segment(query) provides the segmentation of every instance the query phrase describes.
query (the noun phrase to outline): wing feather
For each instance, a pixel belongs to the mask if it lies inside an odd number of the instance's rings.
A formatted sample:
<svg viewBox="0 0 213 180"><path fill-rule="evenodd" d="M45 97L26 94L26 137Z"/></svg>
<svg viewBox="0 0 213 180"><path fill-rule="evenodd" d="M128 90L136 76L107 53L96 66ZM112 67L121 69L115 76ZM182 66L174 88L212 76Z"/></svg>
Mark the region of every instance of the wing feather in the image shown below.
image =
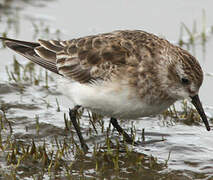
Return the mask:
<svg viewBox="0 0 213 180"><path fill-rule="evenodd" d="M0 38L1 39L5 40L5 44L10 48L20 54L37 64L55 73L62 75L67 78L72 79L81 83L93 83L97 80L108 80L115 76L119 74L121 69L125 69L126 65L134 65L138 63L137 61L138 59L135 55L135 49L134 45L130 39L124 38L121 32L112 32L112 33L96 35L67 41L60 41L52 40L48 41L39 39L38 43L28 42L16 40L5 38Z"/></svg>
<svg viewBox="0 0 213 180"><path fill-rule="evenodd" d="M35 48L39 46L39 44L38 43L36 47L36 44L31 44L24 42L25 43L19 42L17 44L17 42L10 40L6 40L5 43L5 45L9 47L11 49L15 51L21 55L22 55L33 62L55 73L59 74L56 65L56 64L52 59L51 61L45 60L38 55L34 50Z"/></svg>

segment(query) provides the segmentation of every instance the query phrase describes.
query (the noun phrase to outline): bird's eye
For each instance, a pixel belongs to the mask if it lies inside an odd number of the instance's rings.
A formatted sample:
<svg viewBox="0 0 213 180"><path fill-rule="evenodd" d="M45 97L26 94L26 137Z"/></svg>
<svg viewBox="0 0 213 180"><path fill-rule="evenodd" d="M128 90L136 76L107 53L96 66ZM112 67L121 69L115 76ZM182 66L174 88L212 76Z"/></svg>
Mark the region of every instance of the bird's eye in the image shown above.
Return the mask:
<svg viewBox="0 0 213 180"><path fill-rule="evenodd" d="M190 83L189 79L185 78L181 78L181 80L182 84L186 85L190 84Z"/></svg>

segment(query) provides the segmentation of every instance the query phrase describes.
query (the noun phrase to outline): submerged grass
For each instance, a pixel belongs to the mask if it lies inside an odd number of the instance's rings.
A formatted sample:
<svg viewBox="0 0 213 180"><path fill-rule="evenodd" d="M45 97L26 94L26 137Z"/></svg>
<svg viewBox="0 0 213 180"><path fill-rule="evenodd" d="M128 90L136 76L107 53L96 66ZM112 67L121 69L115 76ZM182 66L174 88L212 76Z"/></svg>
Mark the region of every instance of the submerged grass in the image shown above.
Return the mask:
<svg viewBox="0 0 213 180"><path fill-rule="evenodd" d="M180 106L178 111L177 108L175 105L173 105L167 110L162 113L162 115L165 120L170 118L170 125L175 124L179 122L179 123L183 123L187 125L201 125L202 123L202 119L201 121L200 116L196 109L195 109L189 101L185 100L184 99L181 103L181 107L179 103L178 105Z"/></svg>
<svg viewBox="0 0 213 180"><path fill-rule="evenodd" d="M168 167L171 152L169 152L168 157L165 162L159 161L156 156L148 155L134 151L133 146L118 141L111 138L113 132L111 128L107 128L107 134L105 137L104 143L95 143L87 155L83 152L75 138L76 137L69 119L66 114L64 115L65 129L60 131L65 131L66 136L54 136L52 140L44 140L49 137L39 139L40 128L39 117L36 116L35 134L37 134L34 139L26 141L23 138L21 139L14 138L11 131L8 136L2 138L2 134L10 130L7 115L2 111L0 118L0 147L2 151L1 158L4 157L6 161L6 171L2 172L2 177L10 179L19 179L25 177L29 177L33 178L38 177L41 179L45 177L54 178L91 178L89 177L98 178L117 178L121 179L130 178L136 178L139 176L145 178L155 178L157 179L162 178L166 175L160 173ZM91 126L89 136L94 136L94 134L98 134L103 127L97 130L96 126L97 122L104 120L95 114L88 112L81 108L77 116L79 120L83 118L89 118L89 122L91 122ZM178 111L172 110L178 117L182 116ZM188 112L188 106L184 104L184 112ZM141 134L145 142L144 129ZM98 123L101 127L103 123ZM85 113L89 114L85 117ZM132 126L133 130L136 127Z"/></svg>
<svg viewBox="0 0 213 180"><path fill-rule="evenodd" d="M50 145L43 140L43 144L36 144L33 138L31 143L18 140L9 135L3 141L1 133L6 130L8 126L5 120L1 117L0 146L2 152L1 156L4 156L8 167L7 174L6 171L1 175L4 177L12 178L12 179L25 177L27 176L31 177L35 174L40 175L46 175L50 177L72 177L79 176L86 177L91 175L99 177L107 173L109 175L113 172L119 173L125 165L122 163L127 163L126 167L130 168L139 167L139 162L144 161L148 161L147 166L153 165L152 159L147 158L139 158L136 163L130 166L129 163L132 163L131 158L137 158L134 153L128 152L128 154L121 151L119 143L116 144L117 149L113 149L109 144L109 138L106 139L107 143L107 148L103 148L102 146L98 145L94 146L93 152L88 156L79 148L72 135L71 134L70 139L64 138L60 140L55 136L55 146ZM90 171L95 168L98 174L90 174ZM17 172L24 172L23 174ZM156 166L161 166L157 164Z"/></svg>
<svg viewBox="0 0 213 180"><path fill-rule="evenodd" d="M157 159L152 156L149 156L129 150L128 146L122 147L119 142L112 146L110 138L106 138L106 146L99 145L95 145L92 152L86 155L72 140L68 139L59 140L55 137L55 147L53 148L44 141L43 144L37 145L33 139L31 143L27 143L14 139L10 136L8 136L6 141L1 142L0 146L5 157L8 168L7 172L5 171L1 176L16 179L14 178L32 177L35 175L42 177L46 175L53 178L73 178L78 177L85 178L89 177L104 178L109 178L112 176L121 178L135 177L142 173L142 176L147 176L150 170L153 172L152 177L159 177L158 171L162 170L166 167L164 163L159 163Z"/></svg>
<svg viewBox="0 0 213 180"><path fill-rule="evenodd" d="M204 9L202 12L202 28L201 32L198 32L197 30L198 28L197 26L197 22L198 21L194 20L192 30L190 30L190 28L182 22L180 28L180 35L178 43L181 47L185 45L190 49L191 46L192 48L195 44L195 41L198 42L201 40L202 45L204 46L209 37L211 36L212 32L212 26L211 28L207 28L206 25L206 13ZM184 37L184 32L188 33L186 37Z"/></svg>
<svg viewBox="0 0 213 180"><path fill-rule="evenodd" d="M42 85L48 89L49 85L48 84L50 80L52 80L49 76L47 71L45 71L37 66L33 63L31 62L26 63L28 64L23 65L19 63L15 56L13 56L13 60L12 69L7 66L6 67L6 71L8 76L8 80L16 83L21 86L26 83L37 86ZM36 66L36 68L34 67Z"/></svg>

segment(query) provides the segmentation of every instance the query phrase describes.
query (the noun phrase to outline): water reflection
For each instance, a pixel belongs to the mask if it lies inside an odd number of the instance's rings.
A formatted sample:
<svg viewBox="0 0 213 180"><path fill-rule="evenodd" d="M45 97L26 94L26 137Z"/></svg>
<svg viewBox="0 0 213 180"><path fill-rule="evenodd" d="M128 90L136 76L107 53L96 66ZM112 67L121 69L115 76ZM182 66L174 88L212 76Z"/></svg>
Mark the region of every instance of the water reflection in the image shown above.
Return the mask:
<svg viewBox="0 0 213 180"><path fill-rule="evenodd" d="M5 37L9 34L10 34L14 37L17 37L19 33L20 27L19 28L21 18L23 18L24 17L20 17L20 12L24 10L26 8L30 6L36 7L39 8L44 8L48 2L49 3L54 1L56 0L39 0L35 1L31 0L4 0L4 1L0 3L0 19L1 27L0 32L1 36ZM34 38L36 38L38 33L38 26L41 28L46 25L43 24L46 19L39 18L39 23L32 15L33 19L29 16L24 18L28 19L32 24L32 26L34 29L35 35L34 33ZM42 34L46 31L48 31L48 27L44 27L43 29L43 33ZM47 32L46 35L48 34Z"/></svg>

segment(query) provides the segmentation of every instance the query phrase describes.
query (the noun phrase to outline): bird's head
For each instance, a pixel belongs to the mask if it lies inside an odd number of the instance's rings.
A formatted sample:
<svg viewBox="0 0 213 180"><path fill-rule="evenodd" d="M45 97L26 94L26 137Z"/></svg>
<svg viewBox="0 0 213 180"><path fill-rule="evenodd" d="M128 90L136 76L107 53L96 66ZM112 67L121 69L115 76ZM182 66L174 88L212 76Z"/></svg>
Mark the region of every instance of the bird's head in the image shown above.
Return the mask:
<svg viewBox="0 0 213 180"><path fill-rule="evenodd" d="M198 93L203 81L203 72L200 65L196 59L186 51L180 48L176 49L176 50L170 63L169 63L167 76L168 80L170 83L170 85L167 91L169 95L173 97L177 100L182 99L190 99L192 103L195 107L199 113L208 131L210 130L209 124L198 95Z"/></svg>

